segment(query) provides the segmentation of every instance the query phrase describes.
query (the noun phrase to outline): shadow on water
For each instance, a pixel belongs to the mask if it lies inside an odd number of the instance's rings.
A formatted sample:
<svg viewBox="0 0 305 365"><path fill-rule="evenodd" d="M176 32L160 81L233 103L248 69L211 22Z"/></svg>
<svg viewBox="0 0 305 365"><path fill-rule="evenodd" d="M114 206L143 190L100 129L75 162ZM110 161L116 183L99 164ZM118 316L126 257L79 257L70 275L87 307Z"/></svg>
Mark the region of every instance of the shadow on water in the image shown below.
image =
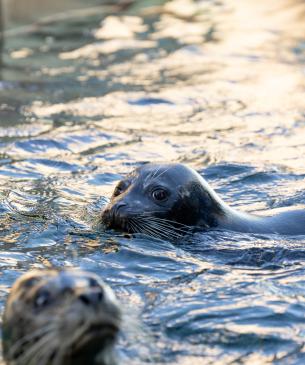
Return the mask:
<svg viewBox="0 0 305 365"><path fill-rule="evenodd" d="M7 32L0 90L0 287L1 310L12 282L22 273L31 268L49 266L78 266L98 273L114 288L125 309L125 327L118 346L120 362L131 364L289 364L301 364L305 362L304 325L305 237L245 234L217 231L198 233L180 242L157 241L144 236L127 237L98 231L95 223L116 182L134 167L148 161L177 161L189 164L201 173L228 204L244 211L260 214L304 206L305 157L304 2L238 0L208 1L176 0L172 1L100 2L88 1L88 8L50 17L23 29L22 33Z"/></svg>

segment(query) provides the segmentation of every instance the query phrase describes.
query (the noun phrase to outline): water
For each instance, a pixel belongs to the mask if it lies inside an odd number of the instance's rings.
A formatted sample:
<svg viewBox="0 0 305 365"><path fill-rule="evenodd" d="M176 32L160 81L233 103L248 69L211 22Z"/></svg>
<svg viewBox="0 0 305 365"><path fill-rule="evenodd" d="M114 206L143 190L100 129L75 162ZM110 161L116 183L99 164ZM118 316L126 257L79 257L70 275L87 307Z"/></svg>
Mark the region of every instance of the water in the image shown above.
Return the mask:
<svg viewBox="0 0 305 365"><path fill-rule="evenodd" d="M7 35L0 87L0 228L0 296L2 309L9 287L18 276L31 268L49 266L78 266L98 273L111 285L124 306L125 318L124 329L118 345L120 363L141 364L300 364L305 363L305 296L305 236L254 235L215 231L198 235L178 244L157 241L141 236L131 238L99 232L94 225L98 213L118 180L133 168L147 161L176 161L186 163L198 170L230 205L245 211L266 214L304 205L305 163L305 74L304 1L270 1L263 5L251 0L195 1L155 2L153 7L146 1L139 1L120 10L110 6L71 14Z"/></svg>

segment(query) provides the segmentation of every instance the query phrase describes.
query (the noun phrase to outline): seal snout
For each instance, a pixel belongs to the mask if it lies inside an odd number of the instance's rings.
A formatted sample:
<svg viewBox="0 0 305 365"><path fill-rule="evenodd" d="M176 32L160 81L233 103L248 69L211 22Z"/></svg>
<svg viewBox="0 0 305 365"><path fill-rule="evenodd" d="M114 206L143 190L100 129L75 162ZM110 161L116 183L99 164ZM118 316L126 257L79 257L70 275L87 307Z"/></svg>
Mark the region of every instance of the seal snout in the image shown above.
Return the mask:
<svg viewBox="0 0 305 365"><path fill-rule="evenodd" d="M78 295L78 299L85 305L88 306L92 306L94 307L102 303L104 299L104 294L101 288L100 290L96 290L86 291Z"/></svg>
<svg viewBox="0 0 305 365"><path fill-rule="evenodd" d="M95 307L104 302L105 296L104 290L102 286L95 278L90 276L86 277L80 277L77 275L73 276L72 273L66 272L64 271L59 274L57 279L54 280L59 282L57 284L60 291L63 295L68 295L73 298L79 301L83 304L87 306Z"/></svg>
<svg viewBox="0 0 305 365"><path fill-rule="evenodd" d="M124 202L120 202L122 201L118 202L113 206L113 211L114 209L115 214L119 215L121 213L125 214L124 213L124 207L125 207L128 205Z"/></svg>
<svg viewBox="0 0 305 365"><path fill-rule="evenodd" d="M124 202L120 201L113 203L110 207L108 207L102 212L102 216L101 219L105 226L110 229L116 229L128 232L130 231L130 228L128 223L130 212L129 214L128 208L128 204Z"/></svg>

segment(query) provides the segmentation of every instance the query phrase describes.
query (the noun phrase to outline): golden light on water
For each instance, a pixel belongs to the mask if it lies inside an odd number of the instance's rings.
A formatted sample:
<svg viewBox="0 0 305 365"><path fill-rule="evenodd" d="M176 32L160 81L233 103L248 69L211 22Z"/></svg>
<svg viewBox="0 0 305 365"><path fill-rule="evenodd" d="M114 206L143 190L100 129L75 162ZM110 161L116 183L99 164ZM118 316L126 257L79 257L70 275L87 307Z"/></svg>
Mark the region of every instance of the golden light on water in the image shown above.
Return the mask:
<svg viewBox="0 0 305 365"><path fill-rule="evenodd" d="M109 64L106 71L101 60L100 69L90 71L78 80L86 81L88 76L102 79L110 73L113 82L132 86L136 84L145 85L151 97L165 99L173 104L156 105L146 109L129 103L131 99L141 98L144 93L113 93L102 97L85 98L70 103L34 106L29 110L39 116L50 117L55 113L68 111L80 117L108 117L106 128L124 133L130 130L142 133L145 140L156 131L160 134L159 147L166 156L161 135L171 133L173 142L180 144L193 133L197 135L191 137L199 147L208 150L212 161L225 159L245 162L277 163L280 154L282 163L294 169L304 169L304 161L298 157L305 152L302 138L305 134L305 124L294 125L303 112L305 96L304 69L297 61L292 49L297 46L304 27L304 19L300 14L301 4L290 5L285 1L272 1L261 3L250 1L226 1L226 11L214 11L216 42L203 42L206 31L210 25L204 19L206 8L191 1L172 1L165 5L155 32L143 38L139 38L147 29L140 16L118 17L114 15L108 16L94 32L97 40L89 45L59 55L65 61L85 58L99 59L103 54L110 54L119 50L139 49L132 68L127 65ZM148 63L144 53L157 45L156 40L169 36L182 43L196 45L195 49L183 47L168 55L161 52L159 57ZM162 85L158 91L150 91L151 85L160 78L161 72L176 81L177 88L174 93L171 86ZM68 68L49 71L60 73L70 73ZM216 130L222 140L210 138ZM179 79L189 80L190 86L183 82ZM12 54L20 57L22 51ZM177 136L178 131L187 137ZM115 24L115 32L111 31Z"/></svg>

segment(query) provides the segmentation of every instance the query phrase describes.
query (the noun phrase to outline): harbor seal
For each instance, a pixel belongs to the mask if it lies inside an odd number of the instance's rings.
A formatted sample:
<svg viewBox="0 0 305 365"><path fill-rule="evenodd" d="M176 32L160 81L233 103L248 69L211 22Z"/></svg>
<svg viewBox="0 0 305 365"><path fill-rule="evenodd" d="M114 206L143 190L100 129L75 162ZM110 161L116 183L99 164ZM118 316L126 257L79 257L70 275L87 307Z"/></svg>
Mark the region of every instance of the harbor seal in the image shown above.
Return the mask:
<svg viewBox="0 0 305 365"><path fill-rule="evenodd" d="M51 269L30 271L19 278L13 286L7 300L3 318L3 353L6 364L12 365L115 365L115 360L113 349L120 327L121 317L119 306L111 289L94 274L74 269L61 270Z"/></svg>
<svg viewBox="0 0 305 365"><path fill-rule="evenodd" d="M258 216L240 212L228 206L209 185L199 173L184 164L153 164L149 163L133 171L118 183L108 204L102 212L101 221L104 227L129 233L141 233L163 239L176 239L194 230L218 229L252 233L275 233L287 235L305 234L305 210L290 211L272 216Z"/></svg>

